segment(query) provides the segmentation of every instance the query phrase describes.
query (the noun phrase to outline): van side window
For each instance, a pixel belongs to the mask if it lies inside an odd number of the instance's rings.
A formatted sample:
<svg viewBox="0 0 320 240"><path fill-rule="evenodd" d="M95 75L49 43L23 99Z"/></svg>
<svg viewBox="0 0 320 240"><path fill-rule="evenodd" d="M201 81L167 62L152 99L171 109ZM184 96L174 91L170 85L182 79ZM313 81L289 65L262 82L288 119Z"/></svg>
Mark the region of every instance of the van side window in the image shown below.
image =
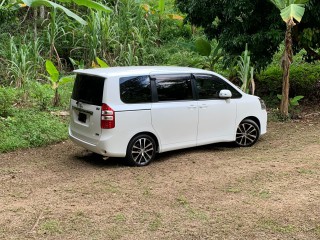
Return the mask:
<svg viewBox="0 0 320 240"><path fill-rule="evenodd" d="M166 101L187 100L192 100L193 98L192 88L191 81L191 75L162 75L157 76L155 81L158 95L158 101Z"/></svg>
<svg viewBox="0 0 320 240"><path fill-rule="evenodd" d="M125 103L142 103L151 102L151 93L150 80L149 76L136 76L134 77L124 77L120 78L120 96L121 100Z"/></svg>
<svg viewBox="0 0 320 240"><path fill-rule="evenodd" d="M219 92L224 89L229 90L230 90L232 94L232 98L241 98L242 95L235 89L225 81L216 76L208 75L195 75L196 81L196 86L198 93L198 98L201 99L218 99L219 97Z"/></svg>

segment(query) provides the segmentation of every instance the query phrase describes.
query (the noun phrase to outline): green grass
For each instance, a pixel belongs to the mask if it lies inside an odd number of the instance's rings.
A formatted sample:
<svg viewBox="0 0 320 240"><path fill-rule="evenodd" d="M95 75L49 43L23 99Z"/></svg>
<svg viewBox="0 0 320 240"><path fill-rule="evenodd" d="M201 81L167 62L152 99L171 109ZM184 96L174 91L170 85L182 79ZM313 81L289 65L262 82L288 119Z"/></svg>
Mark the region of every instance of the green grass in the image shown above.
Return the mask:
<svg viewBox="0 0 320 240"><path fill-rule="evenodd" d="M43 223L40 226L40 233L44 234L48 234L52 235L53 234L57 234L62 233L61 227L59 221L52 219L48 219L50 220L47 220Z"/></svg>
<svg viewBox="0 0 320 240"><path fill-rule="evenodd" d="M295 232L296 228L294 225L288 224L281 224L278 222L272 219L264 219L260 221L260 224L259 224L262 229L268 230L274 233L279 233L286 234L290 233Z"/></svg>
<svg viewBox="0 0 320 240"><path fill-rule="evenodd" d="M24 148L37 147L42 146L61 141L67 139L68 135L67 126L67 120L60 117L55 116L47 112L43 112L32 109L15 109L11 117L4 118L0 118L0 140L0 152L6 152L15 150L20 148Z"/></svg>

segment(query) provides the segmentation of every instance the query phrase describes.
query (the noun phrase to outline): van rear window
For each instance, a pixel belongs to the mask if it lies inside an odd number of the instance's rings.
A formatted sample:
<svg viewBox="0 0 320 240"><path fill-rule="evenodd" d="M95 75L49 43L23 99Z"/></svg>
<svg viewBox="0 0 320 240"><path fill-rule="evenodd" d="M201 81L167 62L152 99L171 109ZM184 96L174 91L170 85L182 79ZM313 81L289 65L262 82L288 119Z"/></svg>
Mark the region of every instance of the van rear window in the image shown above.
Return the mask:
<svg viewBox="0 0 320 240"><path fill-rule="evenodd" d="M89 104L94 105L101 106L102 104L103 91L105 79L102 77L93 76L81 74L77 74L72 94L72 99L78 101Z"/></svg>

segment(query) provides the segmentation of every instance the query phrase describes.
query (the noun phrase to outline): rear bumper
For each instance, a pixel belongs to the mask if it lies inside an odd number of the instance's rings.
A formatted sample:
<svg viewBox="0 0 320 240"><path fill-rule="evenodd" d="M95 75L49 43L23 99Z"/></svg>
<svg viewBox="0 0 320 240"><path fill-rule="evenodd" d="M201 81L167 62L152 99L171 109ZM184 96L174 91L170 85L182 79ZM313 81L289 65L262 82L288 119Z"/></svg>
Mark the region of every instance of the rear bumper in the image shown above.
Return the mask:
<svg viewBox="0 0 320 240"><path fill-rule="evenodd" d="M262 111L260 119L261 122L259 123L261 124L260 129L260 134L263 135L267 132L267 111L265 110L263 111Z"/></svg>
<svg viewBox="0 0 320 240"><path fill-rule="evenodd" d="M107 146L109 145L108 142L111 139L106 139L98 141L98 145L97 143L96 145L85 141L79 138L74 136L69 128L69 138L76 144L92 152L99 154L103 156L112 157L125 157L126 155L126 151L119 151L119 149L115 150L117 151L112 151L112 148Z"/></svg>

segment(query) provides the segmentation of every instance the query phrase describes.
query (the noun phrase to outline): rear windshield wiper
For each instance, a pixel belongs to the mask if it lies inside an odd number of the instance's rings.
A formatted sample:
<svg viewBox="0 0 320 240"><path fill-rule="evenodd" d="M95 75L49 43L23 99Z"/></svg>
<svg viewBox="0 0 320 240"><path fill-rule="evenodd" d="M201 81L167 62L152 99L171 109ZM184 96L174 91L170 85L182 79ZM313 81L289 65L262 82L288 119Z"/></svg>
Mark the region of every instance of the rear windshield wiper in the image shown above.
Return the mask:
<svg viewBox="0 0 320 240"><path fill-rule="evenodd" d="M81 103L92 104L90 103L92 102L88 101L82 99L78 99L76 102L76 104Z"/></svg>

